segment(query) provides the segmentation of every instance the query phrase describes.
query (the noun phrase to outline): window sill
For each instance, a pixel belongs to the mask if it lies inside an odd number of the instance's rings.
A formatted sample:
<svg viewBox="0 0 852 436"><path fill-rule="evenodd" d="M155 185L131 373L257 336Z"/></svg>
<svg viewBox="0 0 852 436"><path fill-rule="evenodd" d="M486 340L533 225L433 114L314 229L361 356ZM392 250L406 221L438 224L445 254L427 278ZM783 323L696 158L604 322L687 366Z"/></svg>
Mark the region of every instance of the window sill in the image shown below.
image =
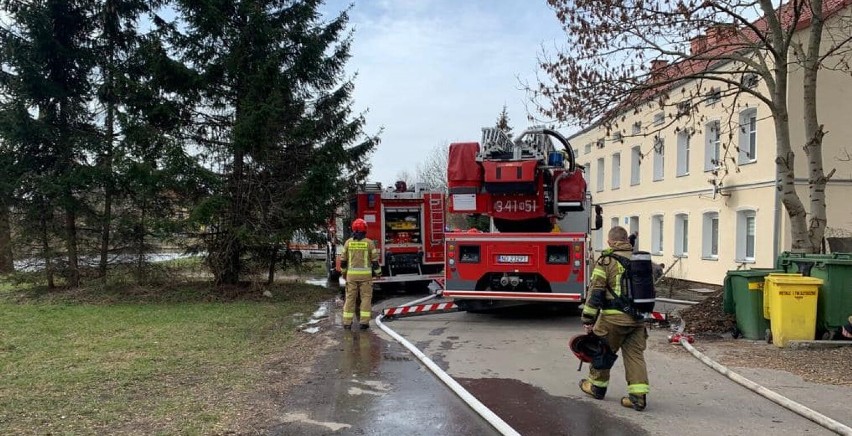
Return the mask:
<svg viewBox="0 0 852 436"><path fill-rule="evenodd" d="M616 187L612 187L611 190L618 190L621 188L618 186L614 186Z"/></svg>
<svg viewBox="0 0 852 436"><path fill-rule="evenodd" d="M653 179L653 182L658 182L666 180L663 178L656 178L658 179Z"/></svg>
<svg viewBox="0 0 852 436"><path fill-rule="evenodd" d="M700 259L707 261L719 261L718 256L716 257L703 257Z"/></svg>
<svg viewBox="0 0 852 436"><path fill-rule="evenodd" d="M653 256L657 256L659 257L664 255L663 252L659 251L657 252L655 252L649 253Z"/></svg>
<svg viewBox="0 0 852 436"><path fill-rule="evenodd" d="M688 258L688 254L684 253L680 254L675 254L674 257L677 258Z"/></svg>
<svg viewBox="0 0 852 436"><path fill-rule="evenodd" d="M741 166L745 166L758 163L756 159L753 159L748 161L742 162L738 162L738 165Z"/></svg>
<svg viewBox="0 0 852 436"><path fill-rule="evenodd" d="M755 259L735 259L736 264L737 263L752 264L756 263Z"/></svg>
<svg viewBox="0 0 852 436"><path fill-rule="evenodd" d="M641 184L637 182L638 183L631 183L630 187L631 186L637 186Z"/></svg>
<svg viewBox="0 0 852 436"><path fill-rule="evenodd" d="M687 177L689 176L689 172L685 172L687 173L677 174L676 177Z"/></svg>

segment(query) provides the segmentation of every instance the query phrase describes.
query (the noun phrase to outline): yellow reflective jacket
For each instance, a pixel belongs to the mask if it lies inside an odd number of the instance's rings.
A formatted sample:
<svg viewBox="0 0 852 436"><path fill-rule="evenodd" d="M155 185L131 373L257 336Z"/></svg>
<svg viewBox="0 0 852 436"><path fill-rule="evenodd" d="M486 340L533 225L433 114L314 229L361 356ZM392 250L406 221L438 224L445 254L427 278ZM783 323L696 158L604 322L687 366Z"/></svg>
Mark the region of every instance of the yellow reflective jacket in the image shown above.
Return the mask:
<svg viewBox="0 0 852 436"><path fill-rule="evenodd" d="M623 266L614 258L610 258L603 261L596 262L595 268L593 269L589 287L589 294L584 305L582 317L586 322L596 320L599 314L606 317L612 324L629 326L642 324L629 315L618 309L608 308L616 296L621 296L621 277L625 270ZM613 247L602 252L602 256L608 254L616 254L628 259L632 258L632 246L626 242L616 242ZM597 293L598 298L594 298Z"/></svg>
<svg viewBox="0 0 852 436"><path fill-rule="evenodd" d="M350 238L344 243L342 255L342 259L347 260L347 269L343 272L347 281L359 281L370 280L372 277L372 263L378 261L379 254L373 241L367 238L357 240Z"/></svg>

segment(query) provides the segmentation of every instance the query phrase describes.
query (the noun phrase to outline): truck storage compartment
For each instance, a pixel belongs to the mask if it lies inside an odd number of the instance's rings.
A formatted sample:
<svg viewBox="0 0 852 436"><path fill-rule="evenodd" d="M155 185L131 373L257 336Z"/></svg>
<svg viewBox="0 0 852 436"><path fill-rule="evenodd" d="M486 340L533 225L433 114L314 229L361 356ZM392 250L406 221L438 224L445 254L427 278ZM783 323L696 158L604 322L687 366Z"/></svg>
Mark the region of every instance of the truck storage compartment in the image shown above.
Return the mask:
<svg viewBox="0 0 852 436"><path fill-rule="evenodd" d="M490 193L495 194L535 194L537 189L536 180L536 175L537 161L490 161L484 163L485 175L485 190Z"/></svg>
<svg viewBox="0 0 852 436"><path fill-rule="evenodd" d="M558 186L557 200L560 210L578 210L582 209L583 201L584 200L587 186L581 170L576 170L572 173L567 173L559 179Z"/></svg>
<svg viewBox="0 0 852 436"><path fill-rule="evenodd" d="M421 210L414 208L408 208L404 209L385 209L385 243L389 245L418 244L422 243Z"/></svg>
<svg viewBox="0 0 852 436"><path fill-rule="evenodd" d="M450 194L474 194L478 192L481 187L483 171L481 163L477 162L476 158L480 148L479 143L473 142L465 143L452 143L449 148L447 172L448 188Z"/></svg>

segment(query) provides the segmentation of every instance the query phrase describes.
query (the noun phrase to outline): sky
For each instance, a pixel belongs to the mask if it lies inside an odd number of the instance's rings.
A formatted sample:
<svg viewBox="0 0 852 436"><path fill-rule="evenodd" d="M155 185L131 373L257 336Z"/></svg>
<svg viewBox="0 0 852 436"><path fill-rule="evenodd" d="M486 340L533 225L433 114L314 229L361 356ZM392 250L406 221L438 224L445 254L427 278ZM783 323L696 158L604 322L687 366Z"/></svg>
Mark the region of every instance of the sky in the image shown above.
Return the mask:
<svg viewBox="0 0 852 436"><path fill-rule="evenodd" d="M371 179L390 187L402 170L415 175L418 164L429 156L435 147L454 141L479 141L482 127L493 126L505 103L513 130L516 134L534 123L527 121L527 112L535 110L529 105L526 92L520 89L524 80L535 84L538 57L544 48L551 52L560 45L563 33L554 13L544 0L355 0L350 13L350 23L355 32L351 56L347 69L349 74L355 74L354 107L356 111L366 111L367 133L376 133L382 128L381 143L371 158L372 168ZM329 0L325 6L329 15L345 9L350 0Z"/></svg>

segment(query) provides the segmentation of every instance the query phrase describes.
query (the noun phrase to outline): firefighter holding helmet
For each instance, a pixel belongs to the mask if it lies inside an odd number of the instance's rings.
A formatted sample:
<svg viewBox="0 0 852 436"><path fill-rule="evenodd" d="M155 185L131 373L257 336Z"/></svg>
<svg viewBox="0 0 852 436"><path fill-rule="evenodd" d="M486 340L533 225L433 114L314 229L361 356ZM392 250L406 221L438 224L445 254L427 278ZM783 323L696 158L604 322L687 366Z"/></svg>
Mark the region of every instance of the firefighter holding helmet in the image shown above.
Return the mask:
<svg viewBox="0 0 852 436"><path fill-rule="evenodd" d="M373 277L382 274L378 262L378 254L374 242L366 237L367 223L361 218L352 221L352 237L344 243L341 262L342 274L346 281L345 298L343 310L343 328L351 329L355 313L357 301L360 295L359 323L362 330L368 329L371 315L371 308Z"/></svg>
<svg viewBox="0 0 852 436"><path fill-rule="evenodd" d="M621 399L621 405L641 411L646 407L646 396L649 391L648 376L644 356L648 334L643 321L625 312L624 307L618 303L622 296L621 276L625 273L624 267L607 255L614 254L629 259L634 256L627 232L623 227L615 226L608 233L608 243L611 248L604 251L592 273L590 286L591 290L590 296L583 307L582 320L587 332L600 340L600 346L593 350L592 368L587 378L580 381L580 389L586 394L596 399L603 399L606 393L610 377L610 370L616 361L618 350L622 352L629 394ZM572 345L572 350L579 348Z"/></svg>

